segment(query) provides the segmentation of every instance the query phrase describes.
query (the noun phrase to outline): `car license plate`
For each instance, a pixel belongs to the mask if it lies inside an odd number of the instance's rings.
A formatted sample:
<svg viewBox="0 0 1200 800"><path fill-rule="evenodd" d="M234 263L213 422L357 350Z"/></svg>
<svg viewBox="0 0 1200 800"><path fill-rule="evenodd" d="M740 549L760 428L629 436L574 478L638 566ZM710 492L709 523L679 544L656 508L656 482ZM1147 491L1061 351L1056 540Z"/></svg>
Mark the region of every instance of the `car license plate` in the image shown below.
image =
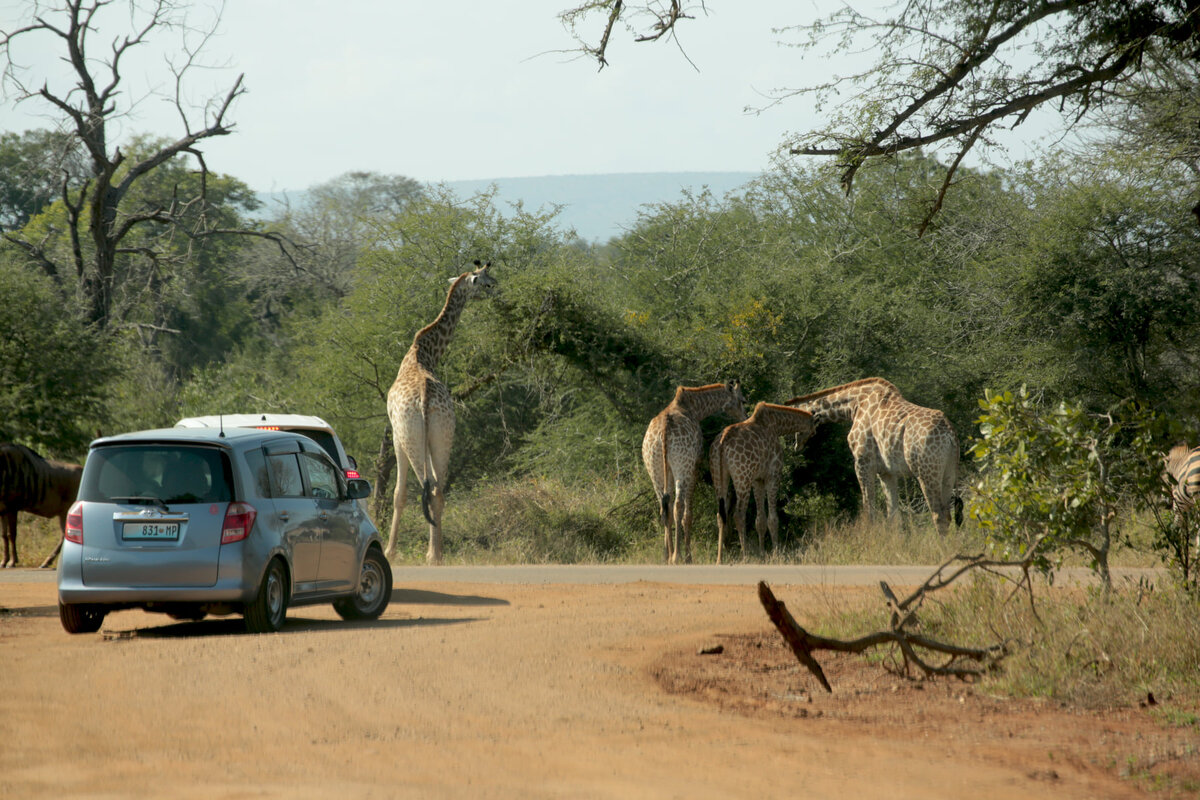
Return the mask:
<svg viewBox="0 0 1200 800"><path fill-rule="evenodd" d="M123 527L123 538L127 540L133 539L138 540L177 540L180 532L180 523L176 522L124 522Z"/></svg>

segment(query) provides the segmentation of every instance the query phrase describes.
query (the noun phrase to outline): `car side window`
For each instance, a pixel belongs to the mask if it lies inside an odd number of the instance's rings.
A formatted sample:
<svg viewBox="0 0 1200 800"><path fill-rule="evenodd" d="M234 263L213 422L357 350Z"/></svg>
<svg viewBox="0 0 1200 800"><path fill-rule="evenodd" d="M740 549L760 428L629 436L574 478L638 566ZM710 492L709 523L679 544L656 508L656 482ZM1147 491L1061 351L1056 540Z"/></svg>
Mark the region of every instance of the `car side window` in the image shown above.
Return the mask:
<svg viewBox="0 0 1200 800"><path fill-rule="evenodd" d="M299 497L304 496L304 489L296 453L288 453L284 454L275 454L266 456L270 478L271 494L274 497Z"/></svg>
<svg viewBox="0 0 1200 800"><path fill-rule="evenodd" d="M301 455L301 459L308 481L311 496L322 499L338 499L341 495L336 469L327 459L321 458L315 454L306 452Z"/></svg>
<svg viewBox="0 0 1200 800"><path fill-rule="evenodd" d="M244 456L254 487L255 495L259 497L272 497L271 483L265 455L261 449L256 448L247 451Z"/></svg>

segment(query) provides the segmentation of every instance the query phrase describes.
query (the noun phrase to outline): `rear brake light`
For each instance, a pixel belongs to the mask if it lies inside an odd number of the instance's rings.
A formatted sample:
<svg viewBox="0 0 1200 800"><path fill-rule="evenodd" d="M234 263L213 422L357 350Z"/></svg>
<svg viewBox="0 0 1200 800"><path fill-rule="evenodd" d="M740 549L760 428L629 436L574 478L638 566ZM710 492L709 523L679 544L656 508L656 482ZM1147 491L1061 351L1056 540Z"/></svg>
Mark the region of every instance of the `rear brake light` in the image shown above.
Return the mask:
<svg viewBox="0 0 1200 800"><path fill-rule="evenodd" d="M278 426L271 426L262 425L258 426L255 426L256 429L263 430L277 431L282 429Z"/></svg>
<svg viewBox="0 0 1200 800"><path fill-rule="evenodd" d="M361 477L360 473L356 470L352 469L346 469L345 472L345 477L348 479L360 479Z"/></svg>
<svg viewBox="0 0 1200 800"><path fill-rule="evenodd" d="M253 527L257 514L256 510L249 504L242 502L231 502L227 508L223 523L221 543L226 544L243 540L249 535Z"/></svg>
<svg viewBox="0 0 1200 800"><path fill-rule="evenodd" d="M82 501L76 501L69 510L66 518L65 537L67 541L79 544L83 544L82 517L82 513L83 505Z"/></svg>

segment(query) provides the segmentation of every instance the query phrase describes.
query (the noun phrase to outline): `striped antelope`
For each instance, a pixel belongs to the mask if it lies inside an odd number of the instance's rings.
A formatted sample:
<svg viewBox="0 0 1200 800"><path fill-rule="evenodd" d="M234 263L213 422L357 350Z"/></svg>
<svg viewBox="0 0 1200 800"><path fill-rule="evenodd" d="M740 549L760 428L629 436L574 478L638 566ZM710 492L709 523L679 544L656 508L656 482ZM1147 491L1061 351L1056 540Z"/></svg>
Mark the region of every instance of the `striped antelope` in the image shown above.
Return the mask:
<svg viewBox="0 0 1200 800"><path fill-rule="evenodd" d="M1164 458L1164 468L1163 479L1170 491L1170 505L1176 515L1182 515L1194 509L1196 499L1200 494L1200 447L1190 448L1185 444L1178 444L1171 449ZM1196 548L1200 551L1200 529L1196 536Z"/></svg>
<svg viewBox="0 0 1200 800"><path fill-rule="evenodd" d="M0 567L14 567L18 564L17 543L17 529L18 513L22 511L45 517L59 517L60 529L65 529L66 516L78 492L82 469L80 465L44 459L30 448L15 444L0 444L0 520L3 526L3 560ZM46 568L52 564L61 550L62 542L61 536L58 545L40 566Z"/></svg>

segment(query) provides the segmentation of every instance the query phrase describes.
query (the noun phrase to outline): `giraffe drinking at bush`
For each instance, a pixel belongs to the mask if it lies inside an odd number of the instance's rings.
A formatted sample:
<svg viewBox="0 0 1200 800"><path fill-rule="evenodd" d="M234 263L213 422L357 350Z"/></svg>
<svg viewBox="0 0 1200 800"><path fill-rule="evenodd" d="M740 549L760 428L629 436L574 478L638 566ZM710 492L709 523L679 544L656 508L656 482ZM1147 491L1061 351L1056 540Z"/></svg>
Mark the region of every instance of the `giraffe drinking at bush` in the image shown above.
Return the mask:
<svg viewBox="0 0 1200 800"><path fill-rule="evenodd" d="M851 422L848 439L864 507L869 517L874 516L875 478L879 479L884 488L888 517L895 515L898 504L898 481L900 477L916 476L939 533L947 534L952 510L957 525L962 521L962 502L955 492L959 454L958 439L943 411L918 406L904 399L897 388L885 379L875 377L860 380L791 399L785 404L811 413L815 424L831 421Z"/></svg>
<svg viewBox="0 0 1200 800"><path fill-rule="evenodd" d="M711 473L718 504L718 540L717 563L721 564L724 538L728 527L729 505L728 489L731 481L734 489L734 518L743 557L747 554L745 534L747 512L752 492L757 502L755 522L760 552L764 552L764 531L769 529L773 548L779 551L777 499L783 452L778 437L794 433L798 448L810 437L815 429L812 413L783 405L759 402L748 419L726 427L714 441L710 450Z"/></svg>

